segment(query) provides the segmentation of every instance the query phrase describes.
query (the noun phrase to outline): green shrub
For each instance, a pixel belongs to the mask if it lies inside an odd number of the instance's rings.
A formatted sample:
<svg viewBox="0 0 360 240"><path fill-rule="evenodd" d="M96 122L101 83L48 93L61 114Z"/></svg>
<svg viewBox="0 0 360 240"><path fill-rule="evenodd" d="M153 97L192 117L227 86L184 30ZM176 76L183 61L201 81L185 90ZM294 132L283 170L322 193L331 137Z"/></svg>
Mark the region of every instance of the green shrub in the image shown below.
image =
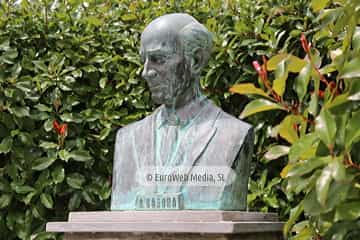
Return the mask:
<svg viewBox="0 0 360 240"><path fill-rule="evenodd" d="M187 12L203 23L214 33L215 47L210 64L204 72L201 82L204 92L227 112L237 116L249 98L229 93L228 89L235 84L256 81L257 75L251 65L253 59L263 55L269 58L281 51L296 55L303 54L298 40L303 31L312 36L318 35L317 47L323 54L339 43L335 37L327 36L315 20L316 15L310 8L309 0L291 1L259 0L256 5L250 0L229 0L225 2L215 0L153 1L132 0L104 1L95 0L83 1L77 0L55 1L9 1L0 1L0 178L0 239L28 239L32 234L38 239L56 238L54 234L43 233L46 221L65 220L70 210L100 210L109 209L111 186L112 160L115 131L120 127L144 117L154 109L147 86L140 76L141 66L138 51L141 31L154 17L173 12ZM287 162L284 156L281 160L268 162L264 156L268 144L275 144L268 130L287 114L280 113L265 119L259 114L248 119L256 126L256 147L252 169L252 178L250 182L248 205L250 210L277 211L282 219L287 219L291 209L299 203L299 199L284 188L285 181L280 178L280 172ZM296 94L292 90L293 80L289 77L283 99L296 99ZM331 13L327 18L334 21ZM278 139L282 145L284 140Z"/></svg>
<svg viewBox="0 0 360 240"><path fill-rule="evenodd" d="M241 116L246 117L263 111L273 111L277 118L268 137L280 137L266 150L265 159L273 160L286 156L287 162L280 175L287 180L284 183L288 198L300 197L300 202L291 209L290 216L284 228L284 237L294 239L318 239L322 237L329 239L353 239L360 234L360 189L359 185L360 167L360 104L360 27L359 29L360 6L357 1L343 1L330 9L324 9L328 1L312 1L312 8L316 11L320 11L318 26L308 33L312 40L311 45L303 34L299 40L306 56L300 59L292 54L283 52L272 57L261 65L256 61L252 62L259 75L260 88L251 83L234 85L231 91L256 96L242 111ZM315 48L325 45L328 50L322 54Z"/></svg>

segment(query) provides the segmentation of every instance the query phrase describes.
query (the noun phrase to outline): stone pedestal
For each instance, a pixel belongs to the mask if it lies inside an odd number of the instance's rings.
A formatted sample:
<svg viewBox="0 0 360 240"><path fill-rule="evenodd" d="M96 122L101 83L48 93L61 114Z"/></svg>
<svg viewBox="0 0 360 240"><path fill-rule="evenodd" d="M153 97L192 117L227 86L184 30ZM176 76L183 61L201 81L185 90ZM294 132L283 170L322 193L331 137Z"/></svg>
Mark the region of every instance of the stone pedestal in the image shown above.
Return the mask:
<svg viewBox="0 0 360 240"><path fill-rule="evenodd" d="M281 239L283 222L278 222L277 215L273 213L266 213L231 211L115 211L111 212L74 212L70 213L68 222L53 222L47 223L46 230L49 232L65 232L64 240L86 240L90 239L107 240L176 240L182 239L189 240L225 240L229 239L254 240L276 240Z"/></svg>

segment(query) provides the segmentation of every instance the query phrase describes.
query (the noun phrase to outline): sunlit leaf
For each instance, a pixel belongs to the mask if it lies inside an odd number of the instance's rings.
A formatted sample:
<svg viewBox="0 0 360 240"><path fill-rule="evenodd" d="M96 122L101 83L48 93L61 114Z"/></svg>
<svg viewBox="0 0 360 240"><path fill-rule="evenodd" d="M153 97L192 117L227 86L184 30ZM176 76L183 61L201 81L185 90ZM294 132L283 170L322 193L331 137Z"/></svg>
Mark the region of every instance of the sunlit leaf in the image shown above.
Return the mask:
<svg viewBox="0 0 360 240"><path fill-rule="evenodd" d="M279 127L279 134L282 138L286 139L289 143L295 143L298 139L299 138L297 130L297 125L301 123L302 122L302 118L300 116L292 115L287 115L280 124Z"/></svg>
<svg viewBox="0 0 360 240"><path fill-rule="evenodd" d="M265 99L257 99L252 101L248 104L246 106L242 113L241 112L240 118L244 118L259 112L267 111L272 110L286 110L282 106L278 104Z"/></svg>
<svg viewBox="0 0 360 240"><path fill-rule="evenodd" d="M327 198L329 188L332 178L332 169L328 166L323 169L321 174L319 178L317 179L316 184L317 199L319 203L323 206L325 206L325 205Z"/></svg>
<svg viewBox="0 0 360 240"><path fill-rule="evenodd" d="M0 154L2 153L6 153L10 152L12 145L13 141L12 137L9 136L5 138L1 141L0 146Z"/></svg>
<svg viewBox="0 0 360 240"><path fill-rule="evenodd" d="M39 158L35 161L34 162L32 168L33 170L37 170L39 171L43 170L47 168L55 162L57 158L55 157L41 157L43 158Z"/></svg>
<svg viewBox="0 0 360 240"><path fill-rule="evenodd" d="M272 147L266 152L266 154L264 156L266 160L273 160L288 154L289 150L289 146L277 145Z"/></svg>
<svg viewBox="0 0 360 240"><path fill-rule="evenodd" d="M312 172L315 169L325 165L332 161L332 158L328 156L326 157L320 157L314 158L294 164L288 165L290 166L283 175L287 176L285 177L297 176L301 176L308 173Z"/></svg>
<svg viewBox="0 0 360 240"><path fill-rule="evenodd" d="M345 134L345 145L347 149L349 149L351 145L355 142L360 139L360 111L358 111L354 113L351 118L347 124Z"/></svg>
<svg viewBox="0 0 360 240"><path fill-rule="evenodd" d="M340 76L340 78L351 78L360 77L360 57L357 57L348 62L346 62Z"/></svg>
<svg viewBox="0 0 360 240"><path fill-rule="evenodd" d="M273 82L273 89L278 95L282 97L285 91L286 87L286 81L288 77L287 61L286 60L282 60L277 66L275 72L275 79Z"/></svg>
<svg viewBox="0 0 360 240"><path fill-rule="evenodd" d="M295 78L294 88L298 95L300 101L302 101L307 91L307 90L311 75L312 67L310 63L307 63L305 67L301 69L301 70L297 78Z"/></svg>
<svg viewBox="0 0 360 240"><path fill-rule="evenodd" d="M242 84L237 84L233 86L228 90L233 93L244 94L251 94L263 96L268 98L269 96L260 88L255 87L255 85L251 83L246 83Z"/></svg>
<svg viewBox="0 0 360 240"><path fill-rule="evenodd" d="M314 11L319 11L323 9L328 4L329 0L312 0L311 3L311 7L312 7Z"/></svg>
<svg viewBox="0 0 360 240"><path fill-rule="evenodd" d="M40 196L41 203L47 208L51 209L52 208L54 203L53 202L51 195L44 193L43 192Z"/></svg>
<svg viewBox="0 0 360 240"><path fill-rule="evenodd" d="M316 131L319 135L320 139L328 146L332 145L334 143L336 131L337 131L335 119L333 115L328 111L324 109L323 109L320 114L316 119Z"/></svg>
<svg viewBox="0 0 360 240"><path fill-rule="evenodd" d="M292 145L289 151L289 161L292 162L299 160L305 160L313 157L316 151L316 143L318 139L317 135L315 134L309 134L302 137Z"/></svg>
<svg viewBox="0 0 360 240"><path fill-rule="evenodd" d="M335 215L335 221L344 220L352 220L356 219L360 217L360 203L359 199L358 201L354 200L356 201L352 201L345 203L344 203L337 207Z"/></svg>
<svg viewBox="0 0 360 240"><path fill-rule="evenodd" d="M76 189L81 189L81 188L85 181L85 177L82 175L78 173L71 173L73 174L69 174L66 178L66 181L68 185Z"/></svg>

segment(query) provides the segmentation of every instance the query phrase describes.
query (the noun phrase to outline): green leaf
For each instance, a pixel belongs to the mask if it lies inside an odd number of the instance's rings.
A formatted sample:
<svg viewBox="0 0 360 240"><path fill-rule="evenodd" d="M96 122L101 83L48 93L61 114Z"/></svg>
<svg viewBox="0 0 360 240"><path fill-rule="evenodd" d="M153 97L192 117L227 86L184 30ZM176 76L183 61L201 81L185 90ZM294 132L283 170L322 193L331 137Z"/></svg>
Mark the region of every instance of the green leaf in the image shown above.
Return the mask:
<svg viewBox="0 0 360 240"><path fill-rule="evenodd" d="M70 211L74 210L78 208L79 208L79 207L81 203L81 197L80 193L76 193L70 198L69 202L68 207Z"/></svg>
<svg viewBox="0 0 360 240"><path fill-rule="evenodd" d="M309 103L309 109L308 107L309 113L310 113L314 116L316 116L318 113L318 95L314 93L312 94L311 95L311 99Z"/></svg>
<svg viewBox="0 0 360 240"><path fill-rule="evenodd" d="M285 53L281 53L270 58L267 63L267 70L271 71L276 69L278 64L282 61L286 60L287 62L287 68L289 72L291 72L298 73L307 63L308 62L304 60L290 54Z"/></svg>
<svg viewBox="0 0 360 240"><path fill-rule="evenodd" d="M316 151L317 146L316 145L318 138L316 134L312 133L309 134L304 136L303 136L292 145L289 151L289 160L290 162L294 162L298 160L305 160L310 158L313 157Z"/></svg>
<svg viewBox="0 0 360 240"><path fill-rule="evenodd" d="M103 24L103 23L102 19L100 19L94 16L89 16L84 19L87 20L89 24L96 26L99 26Z"/></svg>
<svg viewBox="0 0 360 240"><path fill-rule="evenodd" d="M45 65L43 61L33 61L33 63L36 67L38 69L43 70L41 71L46 72L48 71L48 67Z"/></svg>
<svg viewBox="0 0 360 240"><path fill-rule="evenodd" d="M103 128L100 133L99 136L99 140L101 140L101 141L105 139L109 134L111 132L111 128Z"/></svg>
<svg viewBox="0 0 360 240"><path fill-rule="evenodd" d="M233 93L244 94L251 94L263 96L269 98L268 94L267 94L260 88L255 87L255 85L251 83L245 83L243 84L237 84L230 88L229 91Z"/></svg>
<svg viewBox="0 0 360 240"><path fill-rule="evenodd" d="M56 240L56 233L44 232L39 232L41 233L33 234L35 238L31 240Z"/></svg>
<svg viewBox="0 0 360 240"><path fill-rule="evenodd" d="M35 170L41 171L47 168L55 162L57 158L55 157L41 157L43 158L38 158L33 164L32 169Z"/></svg>
<svg viewBox="0 0 360 240"><path fill-rule="evenodd" d="M44 128L46 132L48 132L52 130L53 128L53 121L50 119L49 119L45 121L43 125Z"/></svg>
<svg viewBox="0 0 360 240"><path fill-rule="evenodd" d="M277 66L275 72L275 79L273 83L273 89L279 96L283 96L284 93L286 88L286 81L288 77L287 60L282 60Z"/></svg>
<svg viewBox="0 0 360 240"><path fill-rule="evenodd" d="M58 154L60 159L67 162L71 157L71 155L67 150L63 149L61 150L60 150Z"/></svg>
<svg viewBox="0 0 360 240"><path fill-rule="evenodd" d="M51 196L51 195L44 193L43 192L40 196L40 200L43 205L47 208L49 209L53 208L53 200Z"/></svg>
<svg viewBox="0 0 360 240"><path fill-rule="evenodd" d="M104 77L100 79L99 84L100 88L103 88L101 89L105 88L107 82L107 78L105 77Z"/></svg>
<svg viewBox="0 0 360 240"><path fill-rule="evenodd" d="M126 22L128 21L132 21L137 20L137 16L134 14L125 14L121 16L121 19Z"/></svg>
<svg viewBox="0 0 360 240"><path fill-rule="evenodd" d="M73 160L82 162L87 161L92 159L92 158L89 152L85 150L77 150L73 151L69 154L69 158L72 158Z"/></svg>
<svg viewBox="0 0 360 240"><path fill-rule="evenodd" d="M321 9L325 8L329 1L330 0L312 0L311 2L311 6L313 10L317 12L318 11L323 10Z"/></svg>
<svg viewBox="0 0 360 240"><path fill-rule="evenodd" d="M283 229L285 237L286 235L287 237L292 227L298 219L301 214L302 214L303 210L303 202L301 201L298 205L290 210L290 214L289 218L285 224Z"/></svg>
<svg viewBox="0 0 360 240"><path fill-rule="evenodd" d="M0 197L0 209L2 209L8 207L10 204L12 199L12 195L10 194L2 194Z"/></svg>
<svg viewBox="0 0 360 240"><path fill-rule="evenodd" d="M0 146L0 154L3 153L5 154L10 152L12 145L13 141L12 137L9 136L5 138L1 141Z"/></svg>
<svg viewBox="0 0 360 240"><path fill-rule="evenodd" d="M299 137L298 136L297 130L293 127L296 125L297 125L301 123L302 119L300 116L294 115L289 115L285 117L285 118L279 125L279 134L282 138L286 139L289 143L293 143L297 141Z"/></svg>
<svg viewBox="0 0 360 240"><path fill-rule="evenodd" d="M52 178L55 184L62 183L65 178L65 173L64 168L60 167L62 166L57 166L51 173Z"/></svg>
<svg viewBox="0 0 360 240"><path fill-rule="evenodd" d="M337 206L341 204L345 201L348 196L349 188L350 190L351 185L345 182L340 182L332 181L331 185L330 186L328 194L327 205L328 209L334 209L335 206Z"/></svg>
<svg viewBox="0 0 360 240"><path fill-rule="evenodd" d="M265 99L256 99L247 104L245 108L242 113L241 112L240 118L244 118L259 112L267 111L272 110L286 110L280 105Z"/></svg>
<svg viewBox="0 0 360 240"><path fill-rule="evenodd" d="M46 112L50 112L52 111L51 107L47 106L43 104L38 104L34 106L34 107L40 111Z"/></svg>
<svg viewBox="0 0 360 240"><path fill-rule="evenodd" d="M27 107L10 107L9 109L10 113L11 113L18 117L23 117L30 116L29 111L30 110L29 107L25 106Z"/></svg>
<svg viewBox="0 0 360 240"><path fill-rule="evenodd" d="M345 145L346 149L350 149L351 145L360 139L360 111L354 112L350 120L348 121L345 132Z"/></svg>
<svg viewBox="0 0 360 240"><path fill-rule="evenodd" d="M332 176L336 181L341 182L347 180L346 169L343 163L343 157L336 157L338 158L334 158L332 162L329 164L329 168L331 169Z"/></svg>
<svg viewBox="0 0 360 240"><path fill-rule="evenodd" d="M289 146L277 145L272 147L266 152L266 154L264 156L266 160L273 160L288 154L289 150Z"/></svg>
<svg viewBox="0 0 360 240"><path fill-rule="evenodd" d="M29 205L34 196L38 193L36 192L31 192L27 194L22 200L26 205Z"/></svg>
<svg viewBox="0 0 360 240"><path fill-rule="evenodd" d="M81 189L83 184L85 183L85 177L82 175L78 173L71 173L66 179L67 184L72 187L76 189Z"/></svg>
<svg viewBox="0 0 360 240"><path fill-rule="evenodd" d="M306 66L307 62L306 60L302 59L299 58L293 55L290 55L287 61L288 62L287 67L289 72L297 73L299 72Z"/></svg>
<svg viewBox="0 0 360 240"><path fill-rule="evenodd" d="M294 90L295 90L299 98L300 102L302 102L304 97L306 94L307 90L311 75L312 67L310 62L308 62L305 67L301 70L297 78L295 78L294 86Z"/></svg>
<svg viewBox="0 0 360 240"><path fill-rule="evenodd" d="M10 44L9 39L5 39L0 45L0 50L5 51L9 50L10 48Z"/></svg>
<svg viewBox="0 0 360 240"><path fill-rule="evenodd" d="M360 202L358 199L357 201L353 201L344 203L338 206L336 209L334 221L347 220L354 220L359 218L360 216Z"/></svg>
<svg viewBox="0 0 360 240"><path fill-rule="evenodd" d="M360 101L360 92L358 92L348 97L347 99L351 101Z"/></svg>
<svg viewBox="0 0 360 240"><path fill-rule="evenodd" d="M333 145L335 136L337 130L336 126L336 122L334 117L328 110L324 109L323 109L320 114L316 119L316 124L315 129L317 133L318 133L321 140L328 146Z"/></svg>
<svg viewBox="0 0 360 240"><path fill-rule="evenodd" d="M314 158L304 161L293 164L291 166L287 171L286 177L298 176L302 176L303 175L311 172L315 169L325 165L332 161L332 158L329 156L325 156L327 157L318 157Z"/></svg>
<svg viewBox="0 0 360 240"><path fill-rule="evenodd" d="M323 212L324 210L324 209L320 203L318 202L315 189L314 189L305 195L304 200L304 210L307 215L313 216L317 216Z"/></svg>
<svg viewBox="0 0 360 240"><path fill-rule="evenodd" d="M325 105L326 110L327 109L332 109L330 110L334 111L333 109L337 108L335 107L339 107L341 108L343 104L345 104L349 102L348 99L348 93L344 93L346 94L341 94L335 97L332 101L328 101Z"/></svg>
<svg viewBox="0 0 360 240"><path fill-rule="evenodd" d="M12 188L16 193L21 194L25 194L30 192L35 191L35 189L29 186L19 185L15 182L12 182L11 185Z"/></svg>
<svg viewBox="0 0 360 240"><path fill-rule="evenodd" d="M282 61L288 58L289 55L286 53L280 53L282 54L278 54L270 58L267 62L267 70L271 71L276 69L277 65Z"/></svg>
<svg viewBox="0 0 360 240"><path fill-rule="evenodd" d="M329 187L332 179L332 169L328 166L323 169L321 174L319 178L317 179L316 183L316 187L317 199L319 203L324 207L327 199Z"/></svg>
<svg viewBox="0 0 360 240"><path fill-rule="evenodd" d="M9 49L2 54L3 57L7 59L14 59L18 56L18 52L17 49L10 49L12 48Z"/></svg>
<svg viewBox="0 0 360 240"><path fill-rule="evenodd" d="M40 145L39 146L45 149L50 149L57 148L58 146L58 144L53 142L41 141Z"/></svg>
<svg viewBox="0 0 360 240"><path fill-rule="evenodd" d="M341 73L340 78L351 78L360 77L360 57L356 57L349 62L345 62L344 67Z"/></svg>

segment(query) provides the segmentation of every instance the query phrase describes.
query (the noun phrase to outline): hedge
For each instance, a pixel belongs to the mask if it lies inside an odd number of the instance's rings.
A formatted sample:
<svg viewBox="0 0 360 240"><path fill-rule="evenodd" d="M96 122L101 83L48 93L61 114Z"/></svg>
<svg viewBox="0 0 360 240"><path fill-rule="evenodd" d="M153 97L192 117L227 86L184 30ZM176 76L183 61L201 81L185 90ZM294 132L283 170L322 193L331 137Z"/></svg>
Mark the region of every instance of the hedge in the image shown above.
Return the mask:
<svg viewBox="0 0 360 240"><path fill-rule="evenodd" d="M252 0L229 0L224 2L213 0L156 1L126 0L111 1L97 0L82 1L76 0L52 1L0 1L0 178L0 239L58 239L62 236L44 232L46 221L64 221L69 211L80 210L85 211L109 209L111 190L112 156L116 130L151 113L156 107L151 101L149 89L140 75L142 66L139 57L139 40L142 29L155 17L171 12L187 12L206 25L214 34L215 46L210 63L203 73L201 84L204 93L226 111L236 116L247 111L256 99L248 92L229 92L229 88L246 83L254 89L262 89L264 96L273 97L272 90L267 89L258 73L264 72L264 65L259 63L256 70L252 65L253 61L272 59L276 56L298 56L303 62L306 57L300 39L302 32L316 47L313 64L334 83L341 93L348 93L346 101L351 103L348 121L356 123L359 95L359 87L357 83L350 85L337 78L338 69L325 71L322 67L330 63L332 54L346 56L336 61L354 66L355 75L349 77L353 83L358 76L358 32L356 27L360 18L356 1L296 1L258 0L255 6ZM349 171L354 172L350 186L354 187L353 199L349 202L347 195L341 199L341 203L354 204L347 208L354 210L350 219L333 219L333 211L328 211L315 216L302 211L303 198L313 190L312 186L294 191L291 186L290 172L282 169L295 159L282 151L293 148L284 135L273 131L280 122L290 115L289 111L281 111L270 115L265 112L249 116L246 120L256 125L256 147L253 158L248 202L249 210L278 212L282 220L288 221L284 234L295 239L311 236L318 237L339 234L350 236L358 226L359 176L356 167L359 163L358 154L353 151L359 144L358 125L350 126L354 138L347 152L351 155L352 166L345 162L346 178ZM275 83L271 80L274 69L276 79L287 80L285 85L277 88L276 92L284 103L293 103L300 97L296 87L297 72L286 71L289 61L282 57L273 67L269 69L269 60L265 69L269 76L271 88ZM307 102L311 91L319 92L330 88L314 88L312 79L308 87L299 86L302 98ZM323 133L322 141L335 140L331 125ZM338 156L344 149L333 147L333 155ZM324 100L317 98L321 107L325 104ZM320 203L326 202L326 197L320 197ZM300 72L301 78L308 77ZM339 108L344 109L341 101Z"/></svg>

